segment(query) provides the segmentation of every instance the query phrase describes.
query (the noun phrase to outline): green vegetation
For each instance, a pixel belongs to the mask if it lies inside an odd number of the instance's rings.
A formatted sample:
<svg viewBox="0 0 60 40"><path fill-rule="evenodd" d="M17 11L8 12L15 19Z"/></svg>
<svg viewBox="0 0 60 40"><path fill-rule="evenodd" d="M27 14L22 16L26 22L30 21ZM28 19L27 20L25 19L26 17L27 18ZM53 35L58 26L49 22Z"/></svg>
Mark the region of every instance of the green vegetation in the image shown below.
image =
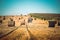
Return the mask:
<svg viewBox="0 0 60 40"><path fill-rule="evenodd" d="M60 20L60 14L46 14L40 13L42 14L38 13L30 13L32 14L28 14L35 18L37 18L47 20Z"/></svg>

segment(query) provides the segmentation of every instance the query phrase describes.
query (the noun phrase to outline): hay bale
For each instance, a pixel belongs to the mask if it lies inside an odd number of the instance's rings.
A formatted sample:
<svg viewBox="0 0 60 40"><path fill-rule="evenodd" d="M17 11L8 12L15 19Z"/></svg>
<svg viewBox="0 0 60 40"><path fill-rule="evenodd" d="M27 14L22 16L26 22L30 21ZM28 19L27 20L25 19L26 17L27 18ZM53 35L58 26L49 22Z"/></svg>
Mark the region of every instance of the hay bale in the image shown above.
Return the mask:
<svg viewBox="0 0 60 40"><path fill-rule="evenodd" d="M2 24L2 20L0 20L0 24Z"/></svg>
<svg viewBox="0 0 60 40"><path fill-rule="evenodd" d="M49 23L49 27L55 27L56 21L48 21Z"/></svg>
<svg viewBox="0 0 60 40"><path fill-rule="evenodd" d="M15 21L12 20L12 18L9 22L8 20L8 26L10 27L15 26Z"/></svg>
<svg viewBox="0 0 60 40"><path fill-rule="evenodd" d="M60 21L58 21L58 26L60 26Z"/></svg>

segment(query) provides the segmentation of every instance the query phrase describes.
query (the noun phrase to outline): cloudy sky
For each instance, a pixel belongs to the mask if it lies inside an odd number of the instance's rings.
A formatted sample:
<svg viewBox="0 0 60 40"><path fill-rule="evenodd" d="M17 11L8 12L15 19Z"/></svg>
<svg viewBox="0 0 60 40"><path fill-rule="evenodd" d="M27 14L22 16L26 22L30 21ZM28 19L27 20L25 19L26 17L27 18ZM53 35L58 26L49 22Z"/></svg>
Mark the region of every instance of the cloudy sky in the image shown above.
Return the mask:
<svg viewBox="0 0 60 40"><path fill-rule="evenodd" d="M55 13L59 14L60 12L60 8L59 10L60 6L59 3L60 5L60 1L58 0L0 0L0 15L18 15L22 14L35 13Z"/></svg>

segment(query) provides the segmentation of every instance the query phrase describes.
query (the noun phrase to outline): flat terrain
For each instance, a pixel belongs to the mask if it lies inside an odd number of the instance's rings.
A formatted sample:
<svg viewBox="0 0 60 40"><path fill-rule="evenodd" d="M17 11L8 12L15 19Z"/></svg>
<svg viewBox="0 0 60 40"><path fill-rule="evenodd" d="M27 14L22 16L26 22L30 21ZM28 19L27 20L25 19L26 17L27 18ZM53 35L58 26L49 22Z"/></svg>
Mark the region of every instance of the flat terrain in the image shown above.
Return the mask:
<svg viewBox="0 0 60 40"><path fill-rule="evenodd" d="M19 18L18 20L19 16L15 17L17 16L13 17L7 17L8 20L4 20L2 25L0 25L0 40L60 40L60 26L56 26L58 25L56 23L55 27L48 27L48 23L49 25L48 20L44 20L38 19L32 21L32 23L27 23L27 20L28 16L25 17L24 15L23 17L20 21ZM9 18L13 18L16 23L15 26L11 27L6 26L8 25L8 22ZM25 18L25 25L20 25L21 23L21 21L22 23ZM34 19L33 16L32 18Z"/></svg>

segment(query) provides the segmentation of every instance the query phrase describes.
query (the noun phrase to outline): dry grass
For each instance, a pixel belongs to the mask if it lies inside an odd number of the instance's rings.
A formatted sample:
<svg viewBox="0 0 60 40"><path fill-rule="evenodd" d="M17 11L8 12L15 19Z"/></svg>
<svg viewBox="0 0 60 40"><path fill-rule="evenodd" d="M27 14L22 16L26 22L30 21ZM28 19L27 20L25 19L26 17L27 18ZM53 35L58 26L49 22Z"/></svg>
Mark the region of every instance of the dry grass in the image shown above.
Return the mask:
<svg viewBox="0 0 60 40"><path fill-rule="evenodd" d="M3 36L0 40L60 40L60 25L59 27L57 26L53 28L49 28L48 25L48 21L47 20L43 20L39 19L33 20L33 22L31 23L27 23L26 21L26 25L24 25L20 26L21 23L25 18L27 22L28 15L26 18L24 15L23 19L19 20L18 18L20 18L20 16L17 16L13 17L9 16L5 19L8 19L8 20L4 20L2 25L0 25L0 35L3 34L7 33L14 29L14 28L18 27L20 27L8 35L4 37ZM8 27L7 25L8 23L6 22L8 22L9 18L13 18L16 24L14 25L17 27ZM27 24L27 28L26 26ZM27 31L29 30L29 32ZM27 29L28 27L28 30Z"/></svg>

